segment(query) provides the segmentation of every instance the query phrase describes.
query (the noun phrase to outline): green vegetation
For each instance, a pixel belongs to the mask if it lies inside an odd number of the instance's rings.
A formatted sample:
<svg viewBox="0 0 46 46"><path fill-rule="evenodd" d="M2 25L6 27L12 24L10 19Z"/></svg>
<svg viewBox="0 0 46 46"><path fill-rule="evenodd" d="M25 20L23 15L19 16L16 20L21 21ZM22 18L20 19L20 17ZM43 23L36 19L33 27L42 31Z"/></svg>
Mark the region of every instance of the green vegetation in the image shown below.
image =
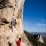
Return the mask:
<svg viewBox="0 0 46 46"><path fill-rule="evenodd" d="M33 36L33 34L31 34L28 32L24 30L24 32L26 35L28 39L32 44L34 46L46 46L46 44L44 43L38 42L38 38L35 39Z"/></svg>
<svg viewBox="0 0 46 46"><path fill-rule="evenodd" d="M45 45L46 43L46 38L44 37L43 36L44 42Z"/></svg>

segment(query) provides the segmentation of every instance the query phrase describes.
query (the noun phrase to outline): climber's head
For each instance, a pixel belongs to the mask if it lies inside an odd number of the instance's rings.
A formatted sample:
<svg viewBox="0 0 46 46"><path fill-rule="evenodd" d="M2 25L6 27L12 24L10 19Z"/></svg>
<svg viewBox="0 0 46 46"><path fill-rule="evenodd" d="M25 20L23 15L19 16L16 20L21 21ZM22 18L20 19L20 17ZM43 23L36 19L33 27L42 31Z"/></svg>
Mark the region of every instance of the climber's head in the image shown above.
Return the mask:
<svg viewBox="0 0 46 46"><path fill-rule="evenodd" d="M21 40L21 38L18 39Z"/></svg>

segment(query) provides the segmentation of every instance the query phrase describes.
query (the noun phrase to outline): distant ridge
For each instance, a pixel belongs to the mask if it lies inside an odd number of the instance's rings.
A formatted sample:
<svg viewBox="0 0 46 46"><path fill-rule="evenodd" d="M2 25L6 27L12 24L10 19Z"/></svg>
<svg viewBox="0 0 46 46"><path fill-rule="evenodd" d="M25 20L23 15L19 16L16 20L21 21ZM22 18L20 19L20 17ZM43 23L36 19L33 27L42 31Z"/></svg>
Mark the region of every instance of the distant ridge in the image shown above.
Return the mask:
<svg viewBox="0 0 46 46"><path fill-rule="evenodd" d="M43 38L44 36L46 39L46 32L32 32L29 34L34 34L32 33L37 34L41 34Z"/></svg>
<svg viewBox="0 0 46 46"><path fill-rule="evenodd" d="M46 32L32 32L30 33L39 34L46 34Z"/></svg>

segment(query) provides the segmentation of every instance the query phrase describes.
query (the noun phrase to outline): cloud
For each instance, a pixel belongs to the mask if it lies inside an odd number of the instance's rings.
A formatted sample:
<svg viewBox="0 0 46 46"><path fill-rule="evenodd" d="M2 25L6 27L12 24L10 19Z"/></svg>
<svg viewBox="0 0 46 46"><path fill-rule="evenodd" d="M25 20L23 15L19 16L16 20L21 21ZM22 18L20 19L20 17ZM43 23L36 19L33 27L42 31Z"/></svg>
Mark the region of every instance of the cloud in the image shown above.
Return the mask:
<svg viewBox="0 0 46 46"><path fill-rule="evenodd" d="M46 26L46 24L37 23L37 24L34 25L41 26Z"/></svg>
<svg viewBox="0 0 46 46"><path fill-rule="evenodd" d="M42 26L43 25L39 23L35 24L38 26Z"/></svg>
<svg viewBox="0 0 46 46"><path fill-rule="evenodd" d="M43 24L43 26L46 26L46 24Z"/></svg>

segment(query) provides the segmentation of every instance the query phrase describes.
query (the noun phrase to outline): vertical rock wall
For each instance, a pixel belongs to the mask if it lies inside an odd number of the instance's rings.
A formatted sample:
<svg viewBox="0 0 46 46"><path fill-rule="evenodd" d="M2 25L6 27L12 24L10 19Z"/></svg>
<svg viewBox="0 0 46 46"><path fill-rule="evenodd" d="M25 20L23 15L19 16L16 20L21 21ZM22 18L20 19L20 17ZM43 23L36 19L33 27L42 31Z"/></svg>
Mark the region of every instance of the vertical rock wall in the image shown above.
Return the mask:
<svg viewBox="0 0 46 46"><path fill-rule="evenodd" d="M19 38L20 36L22 38L22 42L21 46L31 46L31 45L25 35L23 29L22 18L23 10L24 0L0 0L0 46L17 46L16 43L16 42Z"/></svg>

